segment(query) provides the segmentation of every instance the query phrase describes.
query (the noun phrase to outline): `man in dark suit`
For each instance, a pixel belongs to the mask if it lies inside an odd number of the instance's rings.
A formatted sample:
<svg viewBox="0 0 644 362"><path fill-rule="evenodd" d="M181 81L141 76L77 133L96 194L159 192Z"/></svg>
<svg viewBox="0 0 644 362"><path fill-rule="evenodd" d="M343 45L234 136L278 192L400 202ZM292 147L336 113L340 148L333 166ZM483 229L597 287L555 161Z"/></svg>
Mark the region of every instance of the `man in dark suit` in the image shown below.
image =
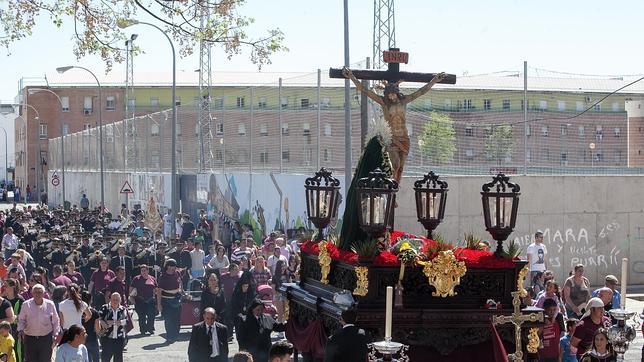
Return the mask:
<svg viewBox="0 0 644 362"><path fill-rule="evenodd" d="M285 324L278 323L269 315L263 314L264 306L260 300L256 299L251 302L247 313L240 325L238 336L238 341L240 348L251 353L254 361L267 361L269 356L269 351L271 347L271 331L282 332L285 330Z"/></svg>
<svg viewBox="0 0 644 362"><path fill-rule="evenodd" d="M189 362L203 362L207 361L214 362L228 362L228 334L226 326L216 322L216 311L212 308L206 308L203 313L203 317L204 321L194 325L191 334L188 351Z"/></svg>
<svg viewBox="0 0 644 362"><path fill-rule="evenodd" d="M122 244L118 248L118 255L111 258L109 265L110 270L116 272L116 267L122 266L125 270L125 280L128 287L132 277L133 277L133 272L134 266L132 258L125 253L125 248Z"/></svg>
<svg viewBox="0 0 644 362"><path fill-rule="evenodd" d="M326 346L324 362L342 361L347 362L366 362L368 353L367 344L367 339L363 331L354 325L357 318L357 312L353 309L347 309L341 313L341 319L342 329L331 337Z"/></svg>

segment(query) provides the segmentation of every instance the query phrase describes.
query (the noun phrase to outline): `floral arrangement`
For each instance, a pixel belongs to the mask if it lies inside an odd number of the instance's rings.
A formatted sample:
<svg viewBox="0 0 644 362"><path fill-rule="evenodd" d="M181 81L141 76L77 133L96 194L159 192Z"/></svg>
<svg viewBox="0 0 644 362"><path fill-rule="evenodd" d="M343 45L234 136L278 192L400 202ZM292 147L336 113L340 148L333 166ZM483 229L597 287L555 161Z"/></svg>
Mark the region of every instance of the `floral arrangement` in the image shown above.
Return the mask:
<svg viewBox="0 0 644 362"><path fill-rule="evenodd" d="M409 259L413 260L416 256L412 253L416 253L418 258L425 260L431 260L433 256L431 251L436 251L436 241L406 233L401 231L393 231L390 235L390 240L394 241L390 250L381 252L372 259L372 265L378 267L400 267L401 263L409 265ZM481 250L475 250L461 247L453 248L450 244L445 244L454 250L454 254L458 260L463 260L468 268L491 269L497 269L514 268L513 260L517 260L517 258L508 259L495 257L492 252ZM334 260L356 265L358 264L358 254L354 252L339 249L334 243L327 243L327 250L333 261ZM301 246L301 251L305 253L317 255L319 252L318 244L310 240L304 242ZM416 246L423 244L419 248Z"/></svg>

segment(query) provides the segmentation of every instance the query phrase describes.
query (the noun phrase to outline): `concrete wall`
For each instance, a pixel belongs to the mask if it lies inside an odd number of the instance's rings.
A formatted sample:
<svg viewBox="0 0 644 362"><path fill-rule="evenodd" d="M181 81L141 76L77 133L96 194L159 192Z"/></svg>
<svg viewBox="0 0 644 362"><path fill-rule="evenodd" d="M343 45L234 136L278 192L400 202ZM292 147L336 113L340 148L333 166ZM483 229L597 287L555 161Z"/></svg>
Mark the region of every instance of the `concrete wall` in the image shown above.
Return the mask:
<svg viewBox="0 0 644 362"><path fill-rule="evenodd" d="M586 275L594 285L602 284L606 274L615 274L619 279L622 257L629 257L629 283L644 285L644 176L516 176L511 179L522 187L516 229L510 237L515 239L525 251L535 231L544 231L544 240L548 250L548 267L556 272L558 281L563 279L576 263L586 264ZM271 229L277 219L294 221L297 216L304 217L304 195L303 182L305 175L279 175L273 180L266 174L254 174L251 179L247 173L232 173L222 177L218 174L216 183L206 183L221 188L220 194L232 194L240 216L247 211L254 215L253 207L259 203L265 210L266 225ZM489 182L490 177L457 176L444 178L449 184L449 189L445 221L436 229L449 240L455 242L462 240L464 232L472 232L487 240L492 239L484 229L480 191L482 183ZM115 211L125 199L118 193L124 181L129 180L135 192L130 199L130 204L148 199L153 190L161 206L169 205L169 174L128 174L107 172L105 186L106 206ZM420 234L424 232L416 217L413 190L413 178L404 178L398 194L398 208L396 212L396 229ZM73 203L78 203L82 192L86 192L93 204L99 203L100 187L98 173L86 172L67 172L67 199ZM182 188L182 200L199 200L196 193L202 186L194 187L194 176L187 175ZM59 204L61 199L60 186L52 188L49 174L50 204ZM278 206L280 200L289 199L290 216ZM281 186L282 199L277 193L274 183ZM215 189L208 189L209 193L216 195ZM183 208L185 212L197 212ZM236 215L225 215L232 218Z"/></svg>

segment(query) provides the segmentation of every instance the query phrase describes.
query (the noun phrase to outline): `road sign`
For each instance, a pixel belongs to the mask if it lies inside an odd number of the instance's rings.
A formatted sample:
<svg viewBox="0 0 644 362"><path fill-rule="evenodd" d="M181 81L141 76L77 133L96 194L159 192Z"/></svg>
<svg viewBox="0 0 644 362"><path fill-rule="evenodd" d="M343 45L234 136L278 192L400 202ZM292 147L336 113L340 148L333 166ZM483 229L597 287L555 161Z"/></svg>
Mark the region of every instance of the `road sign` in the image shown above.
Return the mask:
<svg viewBox="0 0 644 362"><path fill-rule="evenodd" d="M120 190L120 193L123 194L133 194L134 192L131 186L127 180L126 180Z"/></svg>
<svg viewBox="0 0 644 362"><path fill-rule="evenodd" d="M58 175L56 171L54 171L54 173L52 175L51 184L55 187L59 186L60 182L59 176Z"/></svg>

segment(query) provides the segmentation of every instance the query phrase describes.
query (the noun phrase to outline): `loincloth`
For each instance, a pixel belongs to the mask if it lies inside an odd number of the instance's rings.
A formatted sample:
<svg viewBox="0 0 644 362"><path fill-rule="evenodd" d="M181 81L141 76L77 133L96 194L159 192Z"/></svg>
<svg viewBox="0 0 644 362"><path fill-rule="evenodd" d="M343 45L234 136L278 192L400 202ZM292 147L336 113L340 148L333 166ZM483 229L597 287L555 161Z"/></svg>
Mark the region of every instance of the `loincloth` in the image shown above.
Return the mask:
<svg viewBox="0 0 644 362"><path fill-rule="evenodd" d="M394 136L391 138L391 142L388 146L388 149L398 151L401 153L408 154L410 149L410 138L407 136Z"/></svg>

